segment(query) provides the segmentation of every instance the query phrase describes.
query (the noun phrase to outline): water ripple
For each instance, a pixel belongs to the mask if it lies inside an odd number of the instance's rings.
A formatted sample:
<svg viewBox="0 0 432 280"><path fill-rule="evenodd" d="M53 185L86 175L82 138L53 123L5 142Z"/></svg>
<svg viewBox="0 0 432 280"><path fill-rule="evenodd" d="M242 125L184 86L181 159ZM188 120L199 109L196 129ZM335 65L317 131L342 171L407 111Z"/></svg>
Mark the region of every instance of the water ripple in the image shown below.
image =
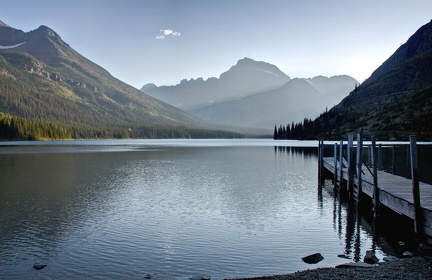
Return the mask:
<svg viewBox="0 0 432 280"><path fill-rule="evenodd" d="M283 153L266 146L159 147L155 150L136 146L98 149L96 154L86 147L84 152L74 152L72 148L63 153L55 152L0 155L1 180L0 215L2 222L0 226L0 279L32 279L85 278L100 279L115 278L142 279L145 275L154 273L163 279L179 279L188 275L203 274L215 278L285 273L315 267L304 264L300 259L306 254L320 252L326 257L320 265L332 266L340 262L336 255L346 252L353 254L355 236L349 236L346 209L340 206L333 196L324 192L320 199L317 194L316 158L298 150L283 149ZM362 253L371 246L372 238L365 228L358 227ZM40 262L49 264L46 268L37 272L31 266ZM379 256L386 255L381 249L376 248Z"/></svg>

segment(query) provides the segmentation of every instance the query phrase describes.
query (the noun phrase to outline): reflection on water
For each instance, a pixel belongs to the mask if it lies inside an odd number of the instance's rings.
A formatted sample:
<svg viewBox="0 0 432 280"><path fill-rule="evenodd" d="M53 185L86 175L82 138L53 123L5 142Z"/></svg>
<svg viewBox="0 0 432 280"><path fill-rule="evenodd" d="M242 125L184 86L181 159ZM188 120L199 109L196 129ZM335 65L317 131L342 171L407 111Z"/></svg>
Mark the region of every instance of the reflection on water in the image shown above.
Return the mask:
<svg viewBox="0 0 432 280"><path fill-rule="evenodd" d="M7 146L0 148L0 252L0 279L71 278L117 278L140 279L152 272L160 279L173 279L198 274L210 275L213 279L286 273L323 266L333 266L347 261L337 256L342 254L352 260L361 260L366 251L373 248L380 259L388 253L383 239L374 239L367 222L353 214L334 194L330 187L319 188L317 181L317 162L316 147L299 147L296 141L292 148L287 141L284 147L274 147L274 141L256 140L209 142L192 141L185 144L159 142L119 141L101 145L73 145ZM304 264L300 258L315 252L320 252L326 259L315 265ZM47 267L40 271L32 269L33 263L47 263Z"/></svg>

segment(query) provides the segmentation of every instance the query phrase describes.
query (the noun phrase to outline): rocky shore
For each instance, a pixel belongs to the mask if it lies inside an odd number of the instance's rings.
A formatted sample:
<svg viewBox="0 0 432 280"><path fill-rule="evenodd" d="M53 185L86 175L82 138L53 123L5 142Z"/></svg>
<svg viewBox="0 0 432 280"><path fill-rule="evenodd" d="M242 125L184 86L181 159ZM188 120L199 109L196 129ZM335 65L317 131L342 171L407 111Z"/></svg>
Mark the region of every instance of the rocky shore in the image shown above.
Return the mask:
<svg viewBox="0 0 432 280"><path fill-rule="evenodd" d="M390 279L394 280L417 279L423 279L427 280L432 279L432 258L428 257L414 257L390 262L379 263L369 267L349 267L327 268L321 268L296 272L291 274L268 276L249 278L234 278L237 280L290 280L294 279L311 280L318 279L322 280L331 279L352 279L356 280L375 279Z"/></svg>

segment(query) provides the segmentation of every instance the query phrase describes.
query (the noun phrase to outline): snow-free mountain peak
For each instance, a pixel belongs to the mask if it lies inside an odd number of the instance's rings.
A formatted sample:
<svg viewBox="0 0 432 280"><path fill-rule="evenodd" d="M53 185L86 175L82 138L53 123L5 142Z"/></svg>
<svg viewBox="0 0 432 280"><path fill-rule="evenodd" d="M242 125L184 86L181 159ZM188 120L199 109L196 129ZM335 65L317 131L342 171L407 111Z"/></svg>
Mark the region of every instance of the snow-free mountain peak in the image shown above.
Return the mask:
<svg viewBox="0 0 432 280"><path fill-rule="evenodd" d="M321 76L311 79L291 78L274 65L266 62L258 61L248 58L239 59L236 64L217 78L182 80L180 84L173 86L164 86L158 87L153 84L147 84L140 90L152 96L202 118L226 125L233 125L247 127L272 128L274 124L284 119L289 122L302 120L306 117L311 118L325 110L326 106L332 106L338 103L354 89L357 81L350 76L335 76L330 78Z"/></svg>
<svg viewBox="0 0 432 280"><path fill-rule="evenodd" d="M225 82L229 82L244 83L243 89L248 90L253 90L256 86L263 87L269 89L275 85L273 84L278 84L280 86L290 80L290 77L284 73L276 66L266 62L256 61L246 57L236 62L238 63L233 66L227 71L220 75L220 80Z"/></svg>

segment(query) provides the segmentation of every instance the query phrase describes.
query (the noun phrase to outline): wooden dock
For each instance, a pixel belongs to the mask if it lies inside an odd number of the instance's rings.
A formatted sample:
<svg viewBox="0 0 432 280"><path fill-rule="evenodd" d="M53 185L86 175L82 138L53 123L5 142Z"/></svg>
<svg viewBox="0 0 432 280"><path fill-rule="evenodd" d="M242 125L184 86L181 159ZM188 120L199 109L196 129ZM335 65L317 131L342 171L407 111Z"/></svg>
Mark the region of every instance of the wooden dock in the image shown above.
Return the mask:
<svg viewBox="0 0 432 280"><path fill-rule="evenodd" d="M369 198L372 203L374 217L378 217L379 209L382 205L387 207L396 213L406 216L414 221L414 230L421 239L432 239L432 185L426 184L418 181L417 151L415 137L412 138L410 147L411 153L411 168L412 180L382 171L378 170L378 164L377 148L373 136L371 148L369 149L371 160L369 166L365 164L365 160L362 158L363 152L363 136L361 130L357 136L358 141L355 147L352 134L348 139L348 143L345 146L342 141L333 145L333 156L328 157L324 157L324 146L330 147L320 140L319 151L319 176L322 181L324 172L331 175L336 190L347 192L349 197L357 204L362 203L362 198Z"/></svg>

